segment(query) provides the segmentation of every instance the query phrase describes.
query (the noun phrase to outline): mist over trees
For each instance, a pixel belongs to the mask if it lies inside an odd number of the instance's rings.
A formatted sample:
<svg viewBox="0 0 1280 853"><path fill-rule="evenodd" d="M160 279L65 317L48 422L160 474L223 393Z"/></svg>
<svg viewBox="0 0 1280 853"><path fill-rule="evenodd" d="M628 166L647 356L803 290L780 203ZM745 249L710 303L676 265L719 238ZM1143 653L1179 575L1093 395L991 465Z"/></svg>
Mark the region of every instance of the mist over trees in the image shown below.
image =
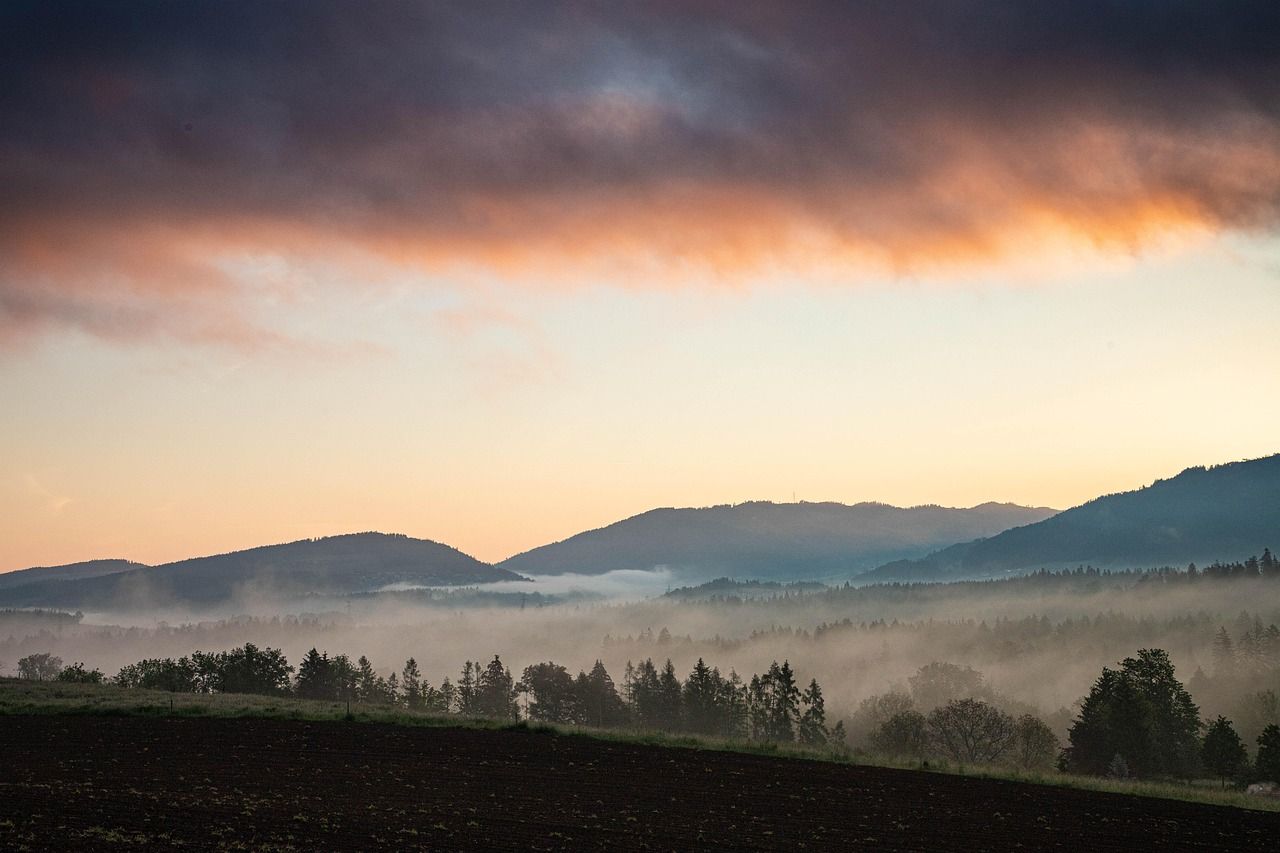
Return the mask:
<svg viewBox="0 0 1280 853"><path fill-rule="evenodd" d="M973 583L753 589L750 596L734 596L732 582L716 584L705 598L691 593L617 605L531 606L527 609L459 607L449 612L355 600L347 611L141 626L97 624L79 615L34 611L0 612L0 657L12 662L39 655L86 662L60 668L53 677L78 681L117 671L115 682L124 685L194 693L248 691L309 697L356 706L789 744L902 763L991 764L1050 773L1060 757L1075 772L1146 778L1211 773L1204 744L1210 722L1226 719L1251 758L1228 781L1261 777L1268 726L1280 725L1280 610L1272 554L1208 566L1123 572L1083 568ZM1164 724L1136 688L1138 677L1118 678L1133 650L1162 650L1192 699L1198 727L1193 738L1182 738L1182 769L1142 744L1171 740L1158 733ZM496 648L521 650L513 659L476 659L468 637L490 636ZM1082 720L1076 703L1109 710ZM1101 746L1087 757L1092 726ZM367 656L335 653L334 648L367 651Z"/></svg>

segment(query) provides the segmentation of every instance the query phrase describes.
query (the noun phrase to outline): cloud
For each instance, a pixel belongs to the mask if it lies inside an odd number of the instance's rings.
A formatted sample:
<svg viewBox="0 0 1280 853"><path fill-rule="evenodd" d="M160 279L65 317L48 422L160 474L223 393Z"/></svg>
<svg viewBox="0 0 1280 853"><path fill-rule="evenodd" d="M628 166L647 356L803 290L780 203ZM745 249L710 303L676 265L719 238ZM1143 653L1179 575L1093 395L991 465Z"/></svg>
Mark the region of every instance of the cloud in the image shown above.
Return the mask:
<svg viewBox="0 0 1280 853"><path fill-rule="evenodd" d="M38 499L39 503L54 515L61 514L64 509L74 501L71 497L53 492L49 489L31 473L26 473L24 478L29 492Z"/></svg>
<svg viewBox="0 0 1280 853"><path fill-rule="evenodd" d="M1280 11L1274 2L935 2L803 3L699 2L523 4L310 3L6 3L0 24L15 37L0 62L0 338L69 326L111 339L165 335L246 347L273 339L251 311L258 292L226 271L225 258L264 253L331 260L356 278L387 263L459 277L483 276L542 286L604 281L638 287L787 277L839 282L874 274L1051 262L1070 252L1133 252L1170 239L1234 229L1274 230L1280 205Z"/></svg>

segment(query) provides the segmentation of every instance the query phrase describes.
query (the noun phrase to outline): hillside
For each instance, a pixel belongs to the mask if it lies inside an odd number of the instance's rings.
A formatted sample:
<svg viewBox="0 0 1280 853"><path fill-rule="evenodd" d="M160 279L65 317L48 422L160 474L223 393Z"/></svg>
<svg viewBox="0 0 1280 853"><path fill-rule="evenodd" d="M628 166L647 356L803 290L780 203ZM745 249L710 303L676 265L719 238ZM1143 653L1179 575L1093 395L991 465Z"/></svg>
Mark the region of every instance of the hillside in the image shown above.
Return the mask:
<svg viewBox="0 0 1280 853"><path fill-rule="evenodd" d="M1174 477L1137 490L1100 497L1039 522L1011 529L986 539L954 545L921 559L893 561L859 577L868 581L972 578L1086 564L1101 568L1145 567L1242 558L1280 544L1280 454L1264 458L1209 467L1190 467Z"/></svg>
<svg viewBox="0 0 1280 853"><path fill-rule="evenodd" d="M899 508L884 504L790 503L755 502L706 508L657 509L511 557L498 566L526 575L597 574L619 570L670 569L679 580L697 582L727 575L737 579L802 580L844 578L891 560L923 556L933 549L1048 518L1056 510L991 503L965 509L926 506Z"/></svg>
<svg viewBox="0 0 1280 853"><path fill-rule="evenodd" d="M377 533L359 533L269 546L73 580L47 580L0 590L0 606L93 607L163 605L210 605L252 595L256 601L311 594L339 594L370 591L394 583L434 585L470 584L519 579L515 574L477 560L449 546L427 540Z"/></svg>
<svg viewBox="0 0 1280 853"><path fill-rule="evenodd" d="M0 574L0 590L47 581L59 581L76 580L138 569L148 567L143 564L123 559L100 559L63 565L34 567Z"/></svg>

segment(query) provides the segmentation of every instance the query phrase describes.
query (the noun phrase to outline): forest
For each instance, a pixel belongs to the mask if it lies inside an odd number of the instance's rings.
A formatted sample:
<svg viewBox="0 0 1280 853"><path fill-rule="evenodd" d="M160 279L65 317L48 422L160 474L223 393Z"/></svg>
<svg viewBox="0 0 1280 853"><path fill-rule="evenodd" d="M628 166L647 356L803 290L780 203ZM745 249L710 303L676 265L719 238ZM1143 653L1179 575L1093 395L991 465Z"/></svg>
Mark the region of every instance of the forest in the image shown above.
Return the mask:
<svg viewBox="0 0 1280 853"><path fill-rule="evenodd" d="M1275 603L1275 558L1266 550L1257 558L1196 568L1116 572L1086 568L992 581L809 588L753 586L739 597L732 581L713 581L705 596L685 590L646 601L499 609L484 607L418 608L359 601L339 612L113 626L99 614L22 611L0 612L0 663L13 660L21 677L100 681L183 692L284 694L423 712L802 745L885 761L982 763L1120 776L1165 776L1210 770L1202 749L1206 735L1238 737L1246 756L1225 776L1243 779L1267 754L1260 740L1280 721L1280 610ZM1151 700L1125 698L1136 681L1123 662L1145 660L1139 650L1158 650L1196 709L1123 725L1121 733L1097 734L1096 718L1119 719L1118 707L1147 707ZM1180 744L1182 758L1155 757L1146 741ZM1170 720L1192 720L1195 731L1184 727L1181 742L1167 734ZM496 654L477 658L472 650L479 635Z"/></svg>

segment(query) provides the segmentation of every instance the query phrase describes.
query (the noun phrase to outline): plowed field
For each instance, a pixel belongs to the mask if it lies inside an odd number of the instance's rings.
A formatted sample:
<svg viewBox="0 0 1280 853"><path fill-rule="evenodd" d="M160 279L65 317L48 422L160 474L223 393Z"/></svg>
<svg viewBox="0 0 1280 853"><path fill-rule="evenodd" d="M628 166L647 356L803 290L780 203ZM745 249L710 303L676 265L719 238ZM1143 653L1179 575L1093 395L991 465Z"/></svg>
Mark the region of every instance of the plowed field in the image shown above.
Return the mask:
<svg viewBox="0 0 1280 853"><path fill-rule="evenodd" d="M393 849L824 850L1266 850L1280 838L1280 814L992 780L720 752L637 745L542 733L253 719L62 716L0 716L0 848L117 849L123 845L147 848Z"/></svg>

